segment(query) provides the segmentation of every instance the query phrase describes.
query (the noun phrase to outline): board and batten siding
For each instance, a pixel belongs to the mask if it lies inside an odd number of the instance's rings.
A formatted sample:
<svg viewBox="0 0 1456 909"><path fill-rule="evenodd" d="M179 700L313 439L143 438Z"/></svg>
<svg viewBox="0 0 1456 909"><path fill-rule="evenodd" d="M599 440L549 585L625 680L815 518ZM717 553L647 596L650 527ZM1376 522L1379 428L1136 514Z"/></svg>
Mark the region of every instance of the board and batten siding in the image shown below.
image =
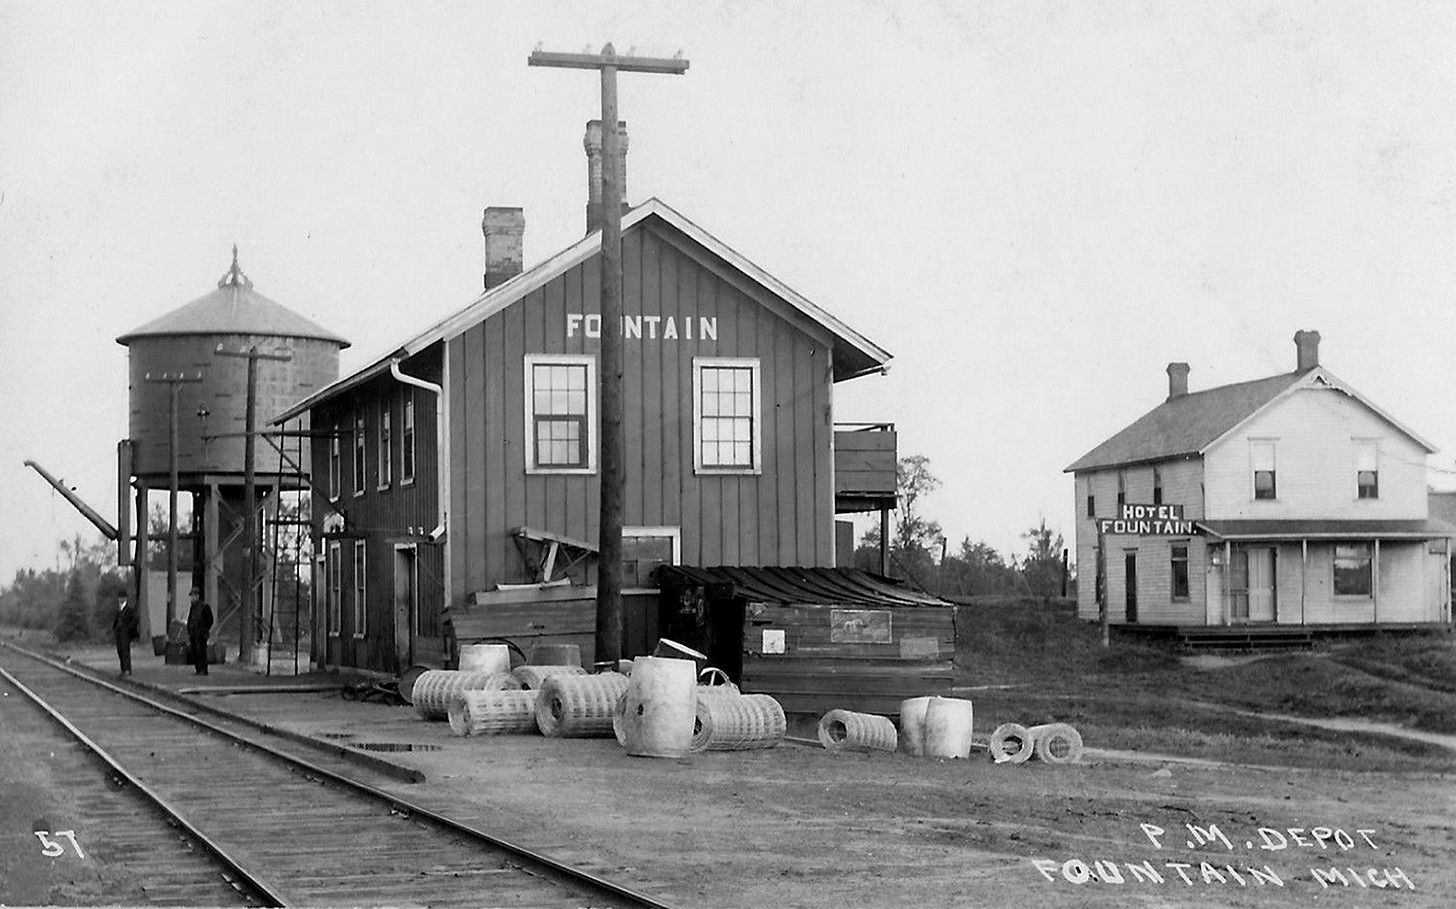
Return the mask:
<svg viewBox="0 0 1456 909"><path fill-rule="evenodd" d="M1201 536L1189 539L1190 600L1172 600L1170 538L1122 536L1109 536L1106 541L1109 621L1120 622L1125 620L1124 552L1129 549L1138 549L1139 624L1182 624L1203 621L1207 557ZM1112 518L1118 515L1117 493L1119 473L1124 475L1125 501L1136 504L1153 503L1153 463L1077 473L1074 479L1076 516L1077 592L1079 619L1098 620L1096 597L1097 532L1095 518L1087 516L1087 494L1094 494L1096 518ZM1183 506L1185 519L1202 520L1203 516L1202 462L1195 458L1168 460L1157 464L1163 486L1163 503Z"/></svg>
<svg viewBox="0 0 1456 909"><path fill-rule="evenodd" d="M1339 391L1327 388L1308 388L1297 391L1276 402L1205 452L1207 517L1212 520L1296 518L1339 520L1364 519L1423 519L1427 517L1426 450L1360 402ZM1252 488L1251 441L1275 440L1276 500L1254 500ZM1374 499L1358 499L1356 484L1356 439L1378 440L1379 497Z"/></svg>
<svg viewBox="0 0 1456 909"><path fill-rule="evenodd" d="M831 396L832 340L823 330L670 227L638 224L623 235L624 311L627 316L657 316L658 337L623 338L623 401L625 452L624 526L680 527L684 565L832 565L834 554ZM598 536L599 468L590 474L526 473L525 356L537 354L600 355L600 340L589 337L580 321L569 331L569 316L599 314L599 264L594 256L446 341L450 435L452 596L456 601L497 584L530 580L510 533L522 525L593 543ZM693 471L693 357L757 358L760 368L761 471L753 474L708 475ZM716 337L703 337L703 320L716 319ZM677 339L660 337L669 317L677 327Z"/></svg>

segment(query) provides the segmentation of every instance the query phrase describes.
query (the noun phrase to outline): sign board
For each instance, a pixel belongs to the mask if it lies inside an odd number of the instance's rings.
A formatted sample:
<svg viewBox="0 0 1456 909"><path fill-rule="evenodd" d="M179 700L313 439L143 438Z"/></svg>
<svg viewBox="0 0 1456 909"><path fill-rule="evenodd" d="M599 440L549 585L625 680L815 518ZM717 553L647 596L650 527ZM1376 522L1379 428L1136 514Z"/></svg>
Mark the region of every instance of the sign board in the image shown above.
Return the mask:
<svg viewBox="0 0 1456 909"><path fill-rule="evenodd" d="M1110 519L1105 518L1097 520L1098 533L1149 536L1192 536L1198 533L1196 522L1185 519L1182 505L1166 504L1152 505L1124 503L1120 506L1119 517Z"/></svg>
<svg viewBox="0 0 1456 909"><path fill-rule="evenodd" d="M786 650L786 635L784 629L763 629L762 636L762 654L784 654Z"/></svg>
<svg viewBox="0 0 1456 909"><path fill-rule="evenodd" d="M892 643L891 612L887 610L832 609L830 619L830 641L834 643L863 643L886 644Z"/></svg>

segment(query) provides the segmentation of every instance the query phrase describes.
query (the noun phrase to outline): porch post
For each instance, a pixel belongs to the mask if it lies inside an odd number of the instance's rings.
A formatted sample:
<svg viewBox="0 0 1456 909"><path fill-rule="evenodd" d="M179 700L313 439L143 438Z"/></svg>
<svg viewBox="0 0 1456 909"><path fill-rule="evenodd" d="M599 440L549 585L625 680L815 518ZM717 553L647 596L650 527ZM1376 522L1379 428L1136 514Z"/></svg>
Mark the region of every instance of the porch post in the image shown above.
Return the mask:
<svg viewBox="0 0 1456 909"><path fill-rule="evenodd" d="M1376 537L1373 548L1372 575L1372 621L1378 624L1379 577L1380 559L1380 541Z"/></svg>
<svg viewBox="0 0 1456 909"><path fill-rule="evenodd" d="M1308 539L1306 538L1301 540L1302 557L1301 568L1301 584L1300 607L1301 627L1306 624L1307 567L1308 563Z"/></svg>
<svg viewBox="0 0 1456 909"><path fill-rule="evenodd" d="M1221 604L1222 624L1226 626L1230 624L1230 580L1232 566L1231 555L1231 542L1225 538L1224 545L1224 568L1222 582L1222 600Z"/></svg>

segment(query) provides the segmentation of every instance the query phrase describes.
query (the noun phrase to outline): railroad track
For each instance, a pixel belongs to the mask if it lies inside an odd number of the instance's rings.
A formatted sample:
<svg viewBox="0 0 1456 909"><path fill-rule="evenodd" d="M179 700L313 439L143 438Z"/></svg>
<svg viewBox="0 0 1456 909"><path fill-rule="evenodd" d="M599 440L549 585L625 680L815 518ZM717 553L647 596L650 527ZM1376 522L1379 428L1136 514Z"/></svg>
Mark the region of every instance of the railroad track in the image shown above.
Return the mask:
<svg viewBox="0 0 1456 909"><path fill-rule="evenodd" d="M0 641L0 688L28 698L109 766L101 772L93 761L53 770L108 796L93 811L122 821L115 829L136 842L117 847L123 861L139 860L133 876L149 885L135 902L235 905L369 906L374 905L597 907L665 907L650 897L503 840L371 785L372 772L328 753L285 742L262 744L257 728L223 717L198 715L14 645ZM154 807L143 812L133 801L143 794ZM74 844L50 836L63 851ZM16 713L14 703L7 699L6 718ZM122 793L109 780L125 780Z"/></svg>

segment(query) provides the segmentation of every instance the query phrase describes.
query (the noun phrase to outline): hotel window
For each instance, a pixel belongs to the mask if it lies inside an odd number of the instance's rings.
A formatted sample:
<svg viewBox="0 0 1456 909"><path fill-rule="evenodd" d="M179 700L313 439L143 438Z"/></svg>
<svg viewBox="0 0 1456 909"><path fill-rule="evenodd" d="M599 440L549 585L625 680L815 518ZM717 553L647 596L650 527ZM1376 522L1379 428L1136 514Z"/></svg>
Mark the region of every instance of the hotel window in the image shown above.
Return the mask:
<svg viewBox="0 0 1456 909"><path fill-rule="evenodd" d="M1089 479L1089 491L1086 497L1086 517L1096 517L1095 495L1090 490L1091 482Z"/></svg>
<svg viewBox="0 0 1456 909"><path fill-rule="evenodd" d="M328 497L332 500L336 500L340 496L341 474L341 440L338 426L334 425L329 436L328 473Z"/></svg>
<svg viewBox="0 0 1456 909"><path fill-rule="evenodd" d="M365 636L367 624L366 575L366 556L365 541L357 540L354 544L354 591L353 614L353 634L357 639Z"/></svg>
<svg viewBox="0 0 1456 909"><path fill-rule="evenodd" d="M383 401L380 406L380 415L378 445L378 483L380 489L388 488L392 481L391 430L392 417L388 401Z"/></svg>
<svg viewBox="0 0 1456 909"><path fill-rule="evenodd" d="M1372 551L1370 543L1353 543L1334 546L1333 571L1334 592L1337 596L1370 597L1373 590Z"/></svg>
<svg viewBox="0 0 1456 909"><path fill-rule="evenodd" d="M1356 444L1356 463L1357 497L1361 499L1377 499L1379 494L1378 479L1378 446L1374 440L1359 440Z"/></svg>
<svg viewBox="0 0 1456 909"><path fill-rule="evenodd" d="M354 456L353 460L354 474L354 495L362 495L365 491L366 456L365 423L364 415L361 408L356 414L354 424Z"/></svg>
<svg viewBox="0 0 1456 909"><path fill-rule="evenodd" d="M1273 500L1277 498L1277 492L1275 462L1275 443L1271 441L1253 441L1251 445L1251 455L1253 490L1253 498L1257 500Z"/></svg>
<svg viewBox="0 0 1456 909"><path fill-rule="evenodd" d="M1171 548L1171 599L1176 600L1186 600L1190 599L1189 582L1189 547L1187 543L1172 543Z"/></svg>
<svg viewBox="0 0 1456 909"><path fill-rule="evenodd" d="M1153 489L1153 505L1159 505L1163 503L1163 484L1161 470L1157 467L1152 467Z"/></svg>
<svg viewBox="0 0 1456 909"><path fill-rule="evenodd" d="M338 541L330 541L328 545L327 576L328 592L327 615L327 634L331 636L339 636L341 621L341 549Z"/></svg>
<svg viewBox="0 0 1456 909"><path fill-rule="evenodd" d="M528 473L592 473L596 468L595 431L596 390L595 360L588 356L526 356L525 361L526 401L526 466Z"/></svg>
<svg viewBox="0 0 1456 909"><path fill-rule="evenodd" d="M761 471L760 362L757 358L693 358L694 449L695 471L702 473L757 473Z"/></svg>
<svg viewBox="0 0 1456 909"><path fill-rule="evenodd" d="M1119 471L1117 475L1117 503L1119 507L1126 503L1126 471Z"/></svg>
<svg viewBox="0 0 1456 909"><path fill-rule="evenodd" d="M402 421L402 441L401 480L402 484L411 484L415 478L415 411L413 393L407 389L404 394Z"/></svg>

